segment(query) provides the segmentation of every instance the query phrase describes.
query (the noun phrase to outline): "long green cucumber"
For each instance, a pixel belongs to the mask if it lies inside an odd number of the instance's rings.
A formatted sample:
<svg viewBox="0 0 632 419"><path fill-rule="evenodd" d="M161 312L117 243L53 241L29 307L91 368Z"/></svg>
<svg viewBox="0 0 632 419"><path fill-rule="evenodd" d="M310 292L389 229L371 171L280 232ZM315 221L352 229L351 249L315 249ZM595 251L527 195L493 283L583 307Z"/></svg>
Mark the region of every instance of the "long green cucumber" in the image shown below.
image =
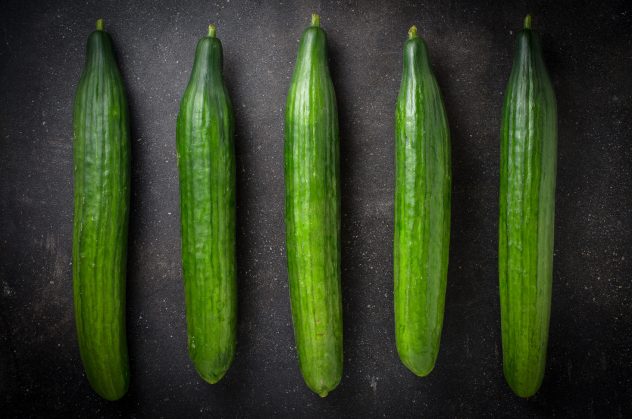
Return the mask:
<svg viewBox="0 0 632 419"><path fill-rule="evenodd" d="M308 387L323 398L341 381L343 361L340 247L340 200L338 119L335 94L327 63L326 34L320 27L318 15L312 15L312 25L304 31L300 41L297 60L287 99L285 118L284 168L285 174L285 213L288 272L294 330L301 372Z"/></svg>
<svg viewBox="0 0 632 419"><path fill-rule="evenodd" d="M130 140L128 108L123 81L116 62L110 37L103 29L103 20L97 20L97 29L88 38L85 66L76 93L73 112L74 151L73 289L77 334L81 356L88 380L95 391L106 400L120 399L128 390L129 376L125 321L125 285L130 183Z"/></svg>
<svg viewBox="0 0 632 419"><path fill-rule="evenodd" d="M409 32L409 38L405 44L401 85L396 108L396 181L395 204L394 259L394 290L396 345L401 360L405 366L418 376L424 376L430 373L434 367L439 350L443 321L449 250L451 202L451 150L449 128L441 93L431 68L426 45L413 25Z"/></svg>
<svg viewBox="0 0 632 419"><path fill-rule="evenodd" d="M555 94L544 64L538 37L531 29L531 16L526 16L523 30L518 33L512 71L506 90L501 131L499 251L499 281L504 375L512 390L521 397L528 397L534 394L540 386L544 375L550 314L553 253L555 192L557 156L557 116Z"/></svg>
<svg viewBox="0 0 632 419"><path fill-rule="evenodd" d="M197 45L193 67L188 85L181 101L177 122L176 136L180 194L182 250L189 355L199 375L206 381L212 384L217 382L223 377L233 361L236 345L237 295L236 271L235 184L234 119L230 99L223 80L222 69L223 54L221 42L215 35L215 27L211 25L207 36L200 39Z"/></svg>

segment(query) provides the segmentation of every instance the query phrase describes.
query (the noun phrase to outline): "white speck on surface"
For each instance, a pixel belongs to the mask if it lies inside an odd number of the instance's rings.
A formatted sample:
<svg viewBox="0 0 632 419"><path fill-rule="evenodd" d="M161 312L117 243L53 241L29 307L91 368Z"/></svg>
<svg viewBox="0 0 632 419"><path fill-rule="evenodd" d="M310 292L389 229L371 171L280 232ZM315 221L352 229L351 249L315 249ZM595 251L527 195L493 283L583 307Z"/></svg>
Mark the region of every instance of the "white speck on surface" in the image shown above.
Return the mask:
<svg viewBox="0 0 632 419"><path fill-rule="evenodd" d="M370 378L370 386L375 394L376 390L377 392L378 377L372 376Z"/></svg>
<svg viewBox="0 0 632 419"><path fill-rule="evenodd" d="M15 291L9 285L6 281L3 281L3 295L6 297L10 297L14 295L15 295Z"/></svg>

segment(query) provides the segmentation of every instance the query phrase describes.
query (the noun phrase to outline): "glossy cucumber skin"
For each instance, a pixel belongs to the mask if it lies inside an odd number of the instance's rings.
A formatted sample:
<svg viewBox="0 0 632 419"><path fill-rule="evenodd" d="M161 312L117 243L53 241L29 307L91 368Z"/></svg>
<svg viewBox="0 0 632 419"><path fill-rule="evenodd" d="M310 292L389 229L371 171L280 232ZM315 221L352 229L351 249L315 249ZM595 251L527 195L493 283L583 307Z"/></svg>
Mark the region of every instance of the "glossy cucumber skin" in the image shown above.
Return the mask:
<svg viewBox="0 0 632 419"><path fill-rule="evenodd" d="M236 236L234 120L231 104L222 76L222 47L219 39L207 35L198 42L191 77L182 99L177 122L176 137L180 195L183 273L184 277L189 356L200 376L212 385L222 378L233 361L236 345L237 301L236 260Z"/></svg>
<svg viewBox="0 0 632 419"><path fill-rule="evenodd" d="M308 387L323 398L341 381L343 362L340 248L340 200L338 120L335 94L327 63L326 34L320 27L312 26L304 31L300 42L297 60L286 103L284 158L286 239L289 283L295 338L301 371Z"/></svg>
<svg viewBox="0 0 632 419"><path fill-rule="evenodd" d="M557 151L557 115L554 91L544 64L538 38L529 28L518 32L512 71L506 90L501 131L499 251L499 281L504 375L512 390L521 397L530 397L540 388L544 374L551 302L555 194Z"/></svg>
<svg viewBox="0 0 632 419"><path fill-rule="evenodd" d="M109 35L101 30L96 30L88 38L86 63L76 93L73 112L74 196L73 256L73 279L75 314L78 340L81 356L88 380L95 391L102 397L109 400L117 400L126 393L129 383L129 375L125 320L126 262L130 183L130 141L128 108L123 81L118 69Z"/></svg>
<svg viewBox="0 0 632 419"><path fill-rule="evenodd" d="M405 366L418 376L424 376L430 373L434 367L439 349L443 321L449 250L451 202L451 148L448 122L441 94L430 65L426 45L421 38L414 36L405 43L402 80L396 108L396 165L394 255L394 290L396 345L401 360Z"/></svg>

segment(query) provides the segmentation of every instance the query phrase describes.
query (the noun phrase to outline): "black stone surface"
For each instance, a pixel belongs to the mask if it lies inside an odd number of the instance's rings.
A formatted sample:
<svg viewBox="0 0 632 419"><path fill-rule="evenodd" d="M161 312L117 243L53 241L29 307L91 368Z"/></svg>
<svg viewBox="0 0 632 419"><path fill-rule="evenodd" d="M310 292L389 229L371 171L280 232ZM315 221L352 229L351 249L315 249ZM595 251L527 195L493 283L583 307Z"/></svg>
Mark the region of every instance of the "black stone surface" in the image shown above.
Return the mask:
<svg viewBox="0 0 632 419"><path fill-rule="evenodd" d="M444 417L509 416L630 417L632 413L632 127L632 5L626 2L501 2L289 1L141 1L29 2L4 0L0 9L0 296L0 410L2 416L113 417ZM72 175L71 104L83 64L86 38L101 16L113 38L128 91L132 120L133 150L133 188L128 271L128 327L132 380L128 395L119 402L104 402L91 390L82 371L74 329L71 277ZM497 278L497 211L500 114L504 87L510 71L514 37L526 12L534 13L534 27L542 36L546 60L557 94L559 113L559 166L553 299L547 372L541 391L529 401L513 396L502 376ZM324 400L303 385L293 341L284 248L282 151L284 103L300 34L315 10L329 36L330 60L340 111L343 199L343 269L345 366L342 384ZM225 74L235 108L238 159L239 337L237 359L223 381L211 387L198 378L187 357L180 251L177 170L175 160L175 121L180 98L189 77L196 40L205 34L208 23L215 23L225 51ZM449 114L453 147L453 226L443 342L436 368L427 378L416 378L399 363L394 344L392 304L393 118L400 77L402 45L412 23L427 41Z"/></svg>

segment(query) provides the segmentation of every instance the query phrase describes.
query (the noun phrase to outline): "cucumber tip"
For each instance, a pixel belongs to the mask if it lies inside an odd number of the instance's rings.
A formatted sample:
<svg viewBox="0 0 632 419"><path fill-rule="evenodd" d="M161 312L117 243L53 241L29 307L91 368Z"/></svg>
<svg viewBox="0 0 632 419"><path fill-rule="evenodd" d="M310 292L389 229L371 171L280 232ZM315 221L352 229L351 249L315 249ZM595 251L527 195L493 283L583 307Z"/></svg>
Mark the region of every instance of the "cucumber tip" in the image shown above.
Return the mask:
<svg viewBox="0 0 632 419"><path fill-rule="evenodd" d="M414 25L412 25L409 30L408 33L409 40L417 37L417 27Z"/></svg>

